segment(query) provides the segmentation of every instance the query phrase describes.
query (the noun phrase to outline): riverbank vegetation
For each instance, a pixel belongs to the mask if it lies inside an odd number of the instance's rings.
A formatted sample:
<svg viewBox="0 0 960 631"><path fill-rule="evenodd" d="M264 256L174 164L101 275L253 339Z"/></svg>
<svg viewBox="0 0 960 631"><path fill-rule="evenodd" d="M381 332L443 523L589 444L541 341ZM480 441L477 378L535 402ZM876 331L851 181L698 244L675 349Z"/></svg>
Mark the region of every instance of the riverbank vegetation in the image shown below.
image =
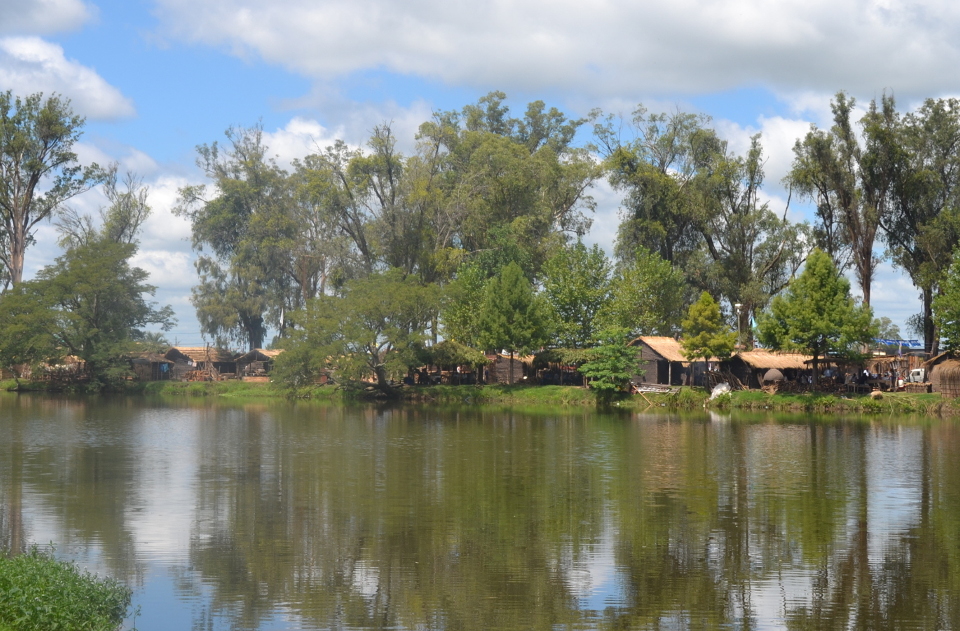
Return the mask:
<svg viewBox="0 0 960 631"><path fill-rule="evenodd" d="M127 615L131 602L132 591L121 583L112 579L101 578L80 570L75 564L55 559L51 554L34 547L23 554L14 555L0 554L0 631L68 630L101 631L114 631L120 628Z"/></svg>
<svg viewBox="0 0 960 631"><path fill-rule="evenodd" d="M872 273L883 257L910 275L924 303L913 324L931 351L950 317L934 318L935 296L950 289L950 257L960 238L960 104L952 99L927 100L914 112L900 112L890 95L874 99L858 121L854 101L841 91L833 98L831 129L812 129L796 143L787 184L813 208L811 222L791 222L787 210L764 203L764 149L758 134L742 154L733 150L705 116L682 112L654 113L639 105L628 121L597 111L577 119L535 100L515 117L498 91L458 110L440 111L420 126L412 152L404 154L390 125L376 126L364 148L338 141L284 168L273 159L261 127L228 129L224 141L199 145L196 159L208 182L180 189L174 213L190 221L198 279L191 296L204 336L219 345L281 348L274 377L294 393L326 377L360 389L371 378L383 393L429 358L429 349L444 339L475 350L520 355L545 347L574 353L605 399L621 385L626 368L606 362L629 337L652 335L682 337L689 358L723 357L735 336L738 347L750 347L758 335L769 347L800 351L819 357L854 360L877 331L870 305ZM149 213L145 186L132 174L120 184L115 168L81 165L72 149L84 126L63 98L35 95L22 99L0 93L2 177L37 176L23 182L3 181L0 220L8 238L0 244L3 292L0 302L0 365L19 379L28 368L59 371L66 354L77 360L87 391L126 390L131 358L164 342L147 329L171 326L171 309L153 304L145 271L132 266L140 227ZM584 244L595 205L591 190L603 178L621 195L621 216L614 256ZM22 280L24 253L40 218L55 219L65 253L31 280ZM67 199L101 184L109 202L95 218L65 209ZM847 281L820 282L850 272L863 298L853 298ZM37 181L52 182L51 189L34 192ZM878 238L887 245L882 258L874 248ZM830 304L829 314L810 307Z"/></svg>

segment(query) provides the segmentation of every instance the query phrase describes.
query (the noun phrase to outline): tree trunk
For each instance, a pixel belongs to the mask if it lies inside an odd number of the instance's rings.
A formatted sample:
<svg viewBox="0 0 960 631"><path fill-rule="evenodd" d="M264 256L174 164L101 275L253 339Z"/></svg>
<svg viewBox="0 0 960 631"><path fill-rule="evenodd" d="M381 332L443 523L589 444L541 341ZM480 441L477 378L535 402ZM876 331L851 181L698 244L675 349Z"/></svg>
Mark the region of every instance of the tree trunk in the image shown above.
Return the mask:
<svg viewBox="0 0 960 631"><path fill-rule="evenodd" d="M514 366L513 362L514 352L511 348L510 355L509 372L508 383L512 385L514 382Z"/></svg>
<svg viewBox="0 0 960 631"><path fill-rule="evenodd" d="M934 324L932 316L932 291L930 287L924 287L922 293L922 306L923 310L922 317L922 321L925 352L933 354L934 350Z"/></svg>
<svg viewBox="0 0 960 631"><path fill-rule="evenodd" d="M818 369L819 361L818 353L815 351L812 357L812 362L813 376L812 383L814 390L818 389L819 381Z"/></svg>

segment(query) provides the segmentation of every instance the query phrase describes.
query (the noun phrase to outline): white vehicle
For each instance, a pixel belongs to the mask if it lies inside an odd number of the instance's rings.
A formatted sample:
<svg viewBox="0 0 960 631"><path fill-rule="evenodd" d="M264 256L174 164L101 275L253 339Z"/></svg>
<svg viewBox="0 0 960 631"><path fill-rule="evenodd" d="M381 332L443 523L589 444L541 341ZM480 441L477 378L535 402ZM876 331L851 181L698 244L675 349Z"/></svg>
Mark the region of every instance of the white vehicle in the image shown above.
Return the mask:
<svg viewBox="0 0 960 631"><path fill-rule="evenodd" d="M922 368L911 369L909 376L908 381L914 383L924 383L926 380L926 369Z"/></svg>

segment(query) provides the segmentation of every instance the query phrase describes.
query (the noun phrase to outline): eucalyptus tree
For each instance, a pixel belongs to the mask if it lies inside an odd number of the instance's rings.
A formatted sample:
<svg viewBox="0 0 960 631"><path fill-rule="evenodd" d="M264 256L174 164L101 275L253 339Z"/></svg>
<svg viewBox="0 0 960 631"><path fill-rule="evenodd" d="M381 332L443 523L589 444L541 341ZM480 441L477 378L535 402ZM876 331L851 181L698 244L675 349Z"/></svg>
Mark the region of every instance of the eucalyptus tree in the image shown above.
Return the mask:
<svg viewBox="0 0 960 631"><path fill-rule="evenodd" d="M556 108L547 109L541 100L530 103L522 118L511 118L503 93L493 92L459 111L440 112L420 128L419 138L422 155L433 163L429 185L435 196L431 200L435 251L452 249L465 256L480 260L490 277L511 259L521 265L529 278L533 278L550 253L565 242L565 235L582 236L589 229L594 202L587 191L600 174L599 166L586 149L573 144L575 134L585 121L580 119L569 119Z"/></svg>
<svg viewBox="0 0 960 631"><path fill-rule="evenodd" d="M22 98L7 91L0 93L0 231L0 262L3 266L3 284L18 284L22 280L25 251L32 242L36 225L57 213L69 199L87 190L100 181L102 175L98 165L81 166L73 149L82 132L85 119L74 114L69 100L55 94L45 99L40 92Z"/></svg>
<svg viewBox="0 0 960 631"><path fill-rule="evenodd" d="M750 147L745 156L730 155L723 142L721 152L715 153L701 184L704 213L698 226L704 246L699 255L693 256L687 266L687 276L698 286L726 299L732 309L737 304L742 305L737 314L739 330L750 331L750 319L753 314L765 308L771 298L782 290L802 265L807 253L806 225L791 224L785 216L779 217L770 210L768 203L760 201L759 196L764 178L762 148L758 134L751 139Z"/></svg>
<svg viewBox="0 0 960 631"><path fill-rule="evenodd" d="M698 227L702 222L701 182L709 166L723 149L722 143L714 131L708 127L710 117L680 112L651 114L641 105L632 114L632 138L624 140L621 133L623 122L610 115L593 127L607 169L609 180L615 189L626 193L622 202L624 217L617 237L617 256L623 262L631 262L638 247L646 248L670 263L683 267L690 256L698 250L702 242Z"/></svg>
<svg viewBox="0 0 960 631"><path fill-rule="evenodd" d="M871 134L895 169L897 177L891 196L890 211L880 217L887 248L895 265L905 270L921 293L922 307L920 325L927 350L935 350L936 331L932 305L954 250L960 238L960 104L956 99L929 99L916 111L900 117L893 110L893 99L885 99L883 108L870 124L880 130Z"/></svg>
<svg viewBox="0 0 960 631"><path fill-rule="evenodd" d="M133 244L138 242L141 228L152 212L147 200L150 189L137 174L129 172L120 180L117 165L111 165L104 174L103 193L108 203L99 210L99 226L92 215L84 214L73 208L65 208L55 224L60 236L59 244L65 248L73 247L86 244L98 239L104 239L118 243Z"/></svg>
<svg viewBox="0 0 960 631"><path fill-rule="evenodd" d="M199 253L196 266L201 281L193 290L192 298L203 333L224 344L230 341L244 342L250 349L262 347L270 324L282 326L285 299L292 290L292 282L285 272L290 243L299 227L292 219L290 179L274 160L268 158L261 127L233 128L226 131L227 143L222 147L217 143L199 146L197 164L212 183L181 188L175 213L191 220L193 248Z"/></svg>
<svg viewBox="0 0 960 631"><path fill-rule="evenodd" d="M876 155L876 151L885 149L885 144L872 141L872 134L880 132L883 126L876 123L895 117L893 98L885 96L878 111L875 100L870 107L870 113L859 122L867 139L862 145L851 117L856 101L841 90L831 102L834 124L828 132L813 126L806 136L795 144L793 168L785 180L799 192L816 203L818 221L815 231L818 242L841 271L851 264L866 305L870 303L872 281L880 259L873 253L882 217L887 213L890 196L896 181L896 174L886 155Z"/></svg>

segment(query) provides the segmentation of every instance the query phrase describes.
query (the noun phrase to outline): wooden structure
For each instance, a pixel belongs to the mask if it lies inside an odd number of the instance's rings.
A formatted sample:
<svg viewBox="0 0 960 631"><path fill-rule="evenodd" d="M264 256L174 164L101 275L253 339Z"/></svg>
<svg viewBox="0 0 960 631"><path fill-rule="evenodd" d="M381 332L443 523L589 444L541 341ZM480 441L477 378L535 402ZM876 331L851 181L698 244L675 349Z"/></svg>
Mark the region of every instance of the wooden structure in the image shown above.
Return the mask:
<svg viewBox="0 0 960 631"><path fill-rule="evenodd" d="M274 361L283 351L282 349L277 350L255 349L245 354L239 356L235 358L237 375L242 379L267 377L272 369Z"/></svg>
<svg viewBox="0 0 960 631"><path fill-rule="evenodd" d="M642 372L630 380L637 388L643 384L655 384L679 386L693 384L691 363L682 355L680 342L671 337L655 336L641 336L632 341L629 345L638 349L638 368ZM698 362L702 368L703 362Z"/></svg>
<svg viewBox="0 0 960 631"><path fill-rule="evenodd" d="M728 360L721 363L721 370L731 373L743 386L752 389L762 388L764 375L771 369L777 369L782 373L786 381L796 382L802 377L806 377L809 372L808 367L805 362L812 360L811 356L794 353L784 353L758 349L736 353Z"/></svg>
<svg viewBox="0 0 960 631"><path fill-rule="evenodd" d="M174 362L159 354L155 353L144 352L135 356L130 359L132 369L137 381L151 381L168 380L173 377L173 370Z"/></svg>
<svg viewBox="0 0 960 631"><path fill-rule="evenodd" d="M164 354L165 358L174 362L172 378L179 380L198 380L201 376L206 380L220 380L226 378L233 378L236 374L236 363L234 355L228 351L207 346L205 347L173 347Z"/></svg>
<svg viewBox="0 0 960 631"><path fill-rule="evenodd" d="M489 384L500 383L504 384L525 382L534 374L532 364L533 356L519 357L515 355L512 359L509 354L487 355L488 364L484 369L484 381ZM510 379L511 368L511 360L513 364L512 382Z"/></svg>

